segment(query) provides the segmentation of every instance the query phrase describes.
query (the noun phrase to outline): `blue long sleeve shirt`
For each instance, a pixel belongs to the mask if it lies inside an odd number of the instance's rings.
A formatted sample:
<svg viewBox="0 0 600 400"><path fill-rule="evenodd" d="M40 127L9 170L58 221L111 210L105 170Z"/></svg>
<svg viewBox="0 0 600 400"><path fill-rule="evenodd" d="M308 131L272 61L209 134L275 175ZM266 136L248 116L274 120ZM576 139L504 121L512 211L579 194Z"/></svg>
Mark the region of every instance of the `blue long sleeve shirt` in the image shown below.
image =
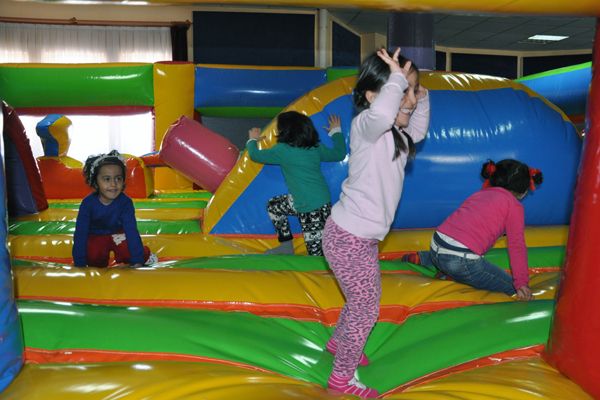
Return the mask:
<svg viewBox="0 0 600 400"><path fill-rule="evenodd" d="M108 205L101 203L96 193L92 193L83 199L81 203L76 221L76 226L72 254L75 266L87 266L87 243L89 234L100 235L108 235L123 232L125 233L129 251L131 258L130 260L131 264L144 263L144 254L143 245L137 227L135 215L135 211L132 200L126 195L122 193Z"/></svg>

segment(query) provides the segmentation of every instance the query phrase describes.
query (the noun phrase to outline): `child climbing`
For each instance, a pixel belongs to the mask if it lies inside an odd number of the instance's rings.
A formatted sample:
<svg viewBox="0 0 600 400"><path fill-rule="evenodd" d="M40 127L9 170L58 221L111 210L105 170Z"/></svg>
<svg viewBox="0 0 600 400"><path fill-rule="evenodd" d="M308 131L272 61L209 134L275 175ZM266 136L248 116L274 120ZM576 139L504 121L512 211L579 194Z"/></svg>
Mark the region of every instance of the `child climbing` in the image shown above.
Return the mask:
<svg viewBox="0 0 600 400"><path fill-rule="evenodd" d="M507 159L496 163L489 161L483 164L481 174L485 181L483 188L466 199L459 208L446 219L436 230L430 243L430 251L411 253L403 256L403 260L417 264L435 267L442 273L459 282L481 289L515 295L520 300L528 301L534 298L528 285L529 281L527 259L527 252L524 236L524 209L520 201L543 180L541 171L530 168L525 164L517 160ZM504 233L506 233L512 277L499 267L485 260L484 255Z"/></svg>
<svg viewBox="0 0 600 400"><path fill-rule="evenodd" d="M331 149L320 142L318 134L310 118L296 111L289 111L277 115L277 144L271 148L259 150L256 141L260 135L260 128L250 128L247 149L251 160L262 163L280 165L288 188L289 193L273 197L268 201L267 211L278 235L279 246L266 252L268 254L294 254L294 249L288 216L298 216L308 254L318 256L323 255L322 246L322 233L327 219L331 212L331 202L329 188L321 171L321 161L342 161L346 155L346 148L341 128L340 118L335 115L329 116L327 131L334 145Z"/></svg>

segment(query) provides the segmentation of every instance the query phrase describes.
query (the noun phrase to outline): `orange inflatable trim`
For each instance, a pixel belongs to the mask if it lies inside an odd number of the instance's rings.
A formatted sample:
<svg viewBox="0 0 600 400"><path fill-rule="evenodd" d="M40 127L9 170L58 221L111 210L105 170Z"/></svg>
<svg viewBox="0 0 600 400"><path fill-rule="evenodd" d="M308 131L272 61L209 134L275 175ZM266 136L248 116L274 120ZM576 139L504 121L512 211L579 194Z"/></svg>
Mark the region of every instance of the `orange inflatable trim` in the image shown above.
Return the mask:
<svg viewBox="0 0 600 400"><path fill-rule="evenodd" d="M79 161L67 156L61 156L57 157L38 157L37 161L41 176L43 188L48 199L61 199L82 198L86 196L90 193L91 189L85 182L83 175L83 164ZM153 193L154 189L153 177L151 172L140 158L134 156L123 154L126 162L127 172L125 193L130 197L135 198L146 198Z"/></svg>

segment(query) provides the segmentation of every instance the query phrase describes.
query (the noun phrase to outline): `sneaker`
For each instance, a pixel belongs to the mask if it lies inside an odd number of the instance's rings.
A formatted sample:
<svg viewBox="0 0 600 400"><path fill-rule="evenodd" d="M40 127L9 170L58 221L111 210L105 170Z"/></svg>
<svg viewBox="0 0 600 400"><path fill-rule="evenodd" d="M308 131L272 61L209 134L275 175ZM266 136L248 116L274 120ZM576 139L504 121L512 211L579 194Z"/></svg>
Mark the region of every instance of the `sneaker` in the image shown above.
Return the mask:
<svg viewBox="0 0 600 400"><path fill-rule="evenodd" d="M377 390L368 387L363 384L354 377L350 379L340 377L333 373L332 373L328 381L328 388L340 393L350 394L364 398L374 398L378 397L379 393Z"/></svg>
<svg viewBox="0 0 600 400"><path fill-rule="evenodd" d="M145 263L146 266L150 266L155 264L159 262L157 255L154 253L150 253L149 257L148 258Z"/></svg>
<svg viewBox="0 0 600 400"><path fill-rule="evenodd" d="M408 262L416 265L420 265L420 257L418 252L408 252L401 257L401 261L406 262Z"/></svg>
<svg viewBox="0 0 600 400"><path fill-rule="evenodd" d="M337 343L335 340L331 339L327 342L326 347L327 351L334 355L334 357L337 351ZM365 366L369 365L369 361L367 357L363 352L359 360L359 366Z"/></svg>

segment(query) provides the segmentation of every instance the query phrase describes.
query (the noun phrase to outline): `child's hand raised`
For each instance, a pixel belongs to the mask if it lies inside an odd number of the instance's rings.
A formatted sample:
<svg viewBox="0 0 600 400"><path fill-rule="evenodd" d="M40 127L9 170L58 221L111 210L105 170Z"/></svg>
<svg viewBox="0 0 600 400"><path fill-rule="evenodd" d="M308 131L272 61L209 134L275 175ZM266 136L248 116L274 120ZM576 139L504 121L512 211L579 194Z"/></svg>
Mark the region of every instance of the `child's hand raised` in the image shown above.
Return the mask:
<svg viewBox="0 0 600 400"><path fill-rule="evenodd" d="M400 67L399 60L400 48L396 49L392 56L390 56L386 49L383 48L379 50L378 49L377 54L385 63L389 65L391 73L397 72L401 72L404 76L408 76L412 63L411 61L407 61L403 67Z"/></svg>
<svg viewBox="0 0 600 400"><path fill-rule="evenodd" d="M248 135L249 139L258 139L260 136L261 132L260 128L254 127L255 128L251 128L248 132Z"/></svg>
<svg viewBox="0 0 600 400"><path fill-rule="evenodd" d="M419 84L418 89L415 94L415 95L418 101L419 100L426 97L428 90L421 85L420 86Z"/></svg>
<svg viewBox="0 0 600 400"><path fill-rule="evenodd" d="M340 128L341 126L341 121L339 116L337 115L332 115L329 115L328 120L329 126L325 129L329 132L333 130L335 128Z"/></svg>

